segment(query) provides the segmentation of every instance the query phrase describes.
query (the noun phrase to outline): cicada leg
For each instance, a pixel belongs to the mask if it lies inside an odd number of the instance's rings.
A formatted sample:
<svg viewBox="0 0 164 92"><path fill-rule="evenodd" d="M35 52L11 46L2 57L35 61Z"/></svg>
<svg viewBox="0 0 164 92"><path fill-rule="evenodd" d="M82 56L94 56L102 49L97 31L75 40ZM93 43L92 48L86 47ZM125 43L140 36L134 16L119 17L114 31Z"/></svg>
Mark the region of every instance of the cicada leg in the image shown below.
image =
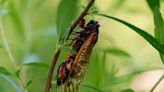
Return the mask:
<svg viewBox="0 0 164 92"><path fill-rule="evenodd" d="M85 19L82 19L79 24L80 27L84 29L85 29Z"/></svg>

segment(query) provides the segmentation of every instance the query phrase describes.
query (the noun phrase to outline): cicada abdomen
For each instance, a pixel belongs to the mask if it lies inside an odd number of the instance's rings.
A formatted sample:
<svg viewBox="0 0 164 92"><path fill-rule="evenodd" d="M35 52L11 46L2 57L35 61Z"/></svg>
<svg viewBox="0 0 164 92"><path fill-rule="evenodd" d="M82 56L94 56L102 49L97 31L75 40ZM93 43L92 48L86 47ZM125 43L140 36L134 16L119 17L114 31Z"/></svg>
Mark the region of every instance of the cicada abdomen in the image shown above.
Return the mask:
<svg viewBox="0 0 164 92"><path fill-rule="evenodd" d="M78 89L80 84L84 78L87 68L89 61L89 60L92 50L93 47L97 41L98 37L99 29L98 31L99 26L98 22L93 20L91 20L86 26L82 27L83 29L82 31L78 32L71 46L71 49L77 52L76 54L69 52L65 61L59 67L57 77L57 92L77 92Z"/></svg>

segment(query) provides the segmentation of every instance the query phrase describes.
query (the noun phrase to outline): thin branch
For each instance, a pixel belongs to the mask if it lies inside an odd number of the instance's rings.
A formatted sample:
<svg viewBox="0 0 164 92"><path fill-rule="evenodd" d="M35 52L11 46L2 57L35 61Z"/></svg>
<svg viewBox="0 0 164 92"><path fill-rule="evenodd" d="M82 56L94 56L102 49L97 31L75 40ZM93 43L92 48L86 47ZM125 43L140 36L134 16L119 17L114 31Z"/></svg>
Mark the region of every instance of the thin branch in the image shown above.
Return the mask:
<svg viewBox="0 0 164 92"><path fill-rule="evenodd" d="M17 70L19 69L17 64L10 49L8 42L6 38L5 34L2 23L2 19L0 16L0 32L4 45L4 49L5 49L12 64L14 69ZM21 84L24 89L25 90L26 90L24 86L23 80L20 78L18 78L18 80L20 84L20 86Z"/></svg>
<svg viewBox="0 0 164 92"><path fill-rule="evenodd" d="M4 30L2 24L2 22L0 22L0 29L1 35L4 45L4 47L9 57L9 58L13 65L15 69L17 69L17 65L11 52L10 48L8 44L8 42L6 38ZM1 19L0 17L0 21L3 21Z"/></svg>
<svg viewBox="0 0 164 92"><path fill-rule="evenodd" d="M68 38L72 32L80 22L83 18L83 17L87 15L87 11L88 12L90 8L93 4L95 0L90 0L90 1L87 6L81 14L73 24L70 29L69 33L66 39L67 41L68 39Z"/></svg>
<svg viewBox="0 0 164 92"><path fill-rule="evenodd" d="M55 54L51 63L50 69L49 70L46 84L45 88L45 92L49 92L51 87L51 82L53 74L54 69L56 64L57 59L60 54L61 50L61 48L59 47Z"/></svg>
<svg viewBox="0 0 164 92"><path fill-rule="evenodd" d="M10 60L13 65L13 67L17 70L18 69L17 64L15 61L15 60L12 53L11 52L8 42L6 38L5 34L2 23L2 18L0 16L0 31L2 39L4 44L4 48L6 51Z"/></svg>
<svg viewBox="0 0 164 92"><path fill-rule="evenodd" d="M150 92L153 92L155 89L160 83L164 78L164 74L162 74L162 75L159 79L151 89Z"/></svg>
<svg viewBox="0 0 164 92"><path fill-rule="evenodd" d="M45 88L45 92L49 92L51 87L51 82L53 74L54 69L56 64L57 59L61 51L61 47L60 46L54 56L52 61L51 64L48 75L46 84ZM95 0L90 0L90 1L87 6L81 14L73 24L70 29L69 33L66 39L67 41L70 35L77 25L78 25L85 15L87 15L87 11L88 12L90 8L93 4Z"/></svg>

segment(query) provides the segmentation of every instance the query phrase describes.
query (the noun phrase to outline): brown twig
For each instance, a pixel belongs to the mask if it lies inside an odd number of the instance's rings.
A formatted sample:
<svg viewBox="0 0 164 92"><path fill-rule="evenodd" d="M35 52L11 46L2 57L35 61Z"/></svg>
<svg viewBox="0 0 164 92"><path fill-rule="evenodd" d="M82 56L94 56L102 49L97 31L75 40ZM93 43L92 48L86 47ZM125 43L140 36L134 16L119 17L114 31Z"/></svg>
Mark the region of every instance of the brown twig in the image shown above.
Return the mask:
<svg viewBox="0 0 164 92"><path fill-rule="evenodd" d="M56 51L52 61L51 64L48 74L47 80L45 88L45 92L49 92L51 87L51 82L53 74L54 69L56 64L57 59L61 51L61 50L60 46L57 51Z"/></svg>
<svg viewBox="0 0 164 92"><path fill-rule="evenodd" d="M54 56L52 61L51 64L48 74L47 80L45 88L45 92L49 92L51 87L51 82L53 74L54 69L56 64L57 59L61 51L61 50L60 46ZM70 35L77 25L78 25L85 15L87 15L87 13L90 8L93 4L95 0L90 0L90 1L87 6L81 14L73 24L70 29L69 33L66 39L67 41Z"/></svg>
<svg viewBox="0 0 164 92"><path fill-rule="evenodd" d="M155 89L160 83L164 78L164 74L162 74L162 75L159 79L151 89L149 92L154 92Z"/></svg>
<svg viewBox="0 0 164 92"><path fill-rule="evenodd" d="M78 25L83 18L83 17L87 15L87 11L88 12L90 8L93 4L95 0L90 0L90 1L85 9L77 19L73 24L70 29L69 33L66 39L67 41L68 39L68 38L77 25Z"/></svg>

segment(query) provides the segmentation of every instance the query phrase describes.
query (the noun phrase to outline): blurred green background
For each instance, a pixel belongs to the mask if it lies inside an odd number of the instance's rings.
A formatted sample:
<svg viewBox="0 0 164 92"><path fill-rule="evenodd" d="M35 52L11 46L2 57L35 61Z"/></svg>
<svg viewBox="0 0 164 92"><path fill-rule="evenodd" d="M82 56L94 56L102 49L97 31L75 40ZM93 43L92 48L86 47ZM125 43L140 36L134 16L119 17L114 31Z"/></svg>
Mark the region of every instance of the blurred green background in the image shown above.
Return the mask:
<svg viewBox="0 0 164 92"><path fill-rule="evenodd" d="M82 1L78 0L69 0L71 1L63 0L0 0L0 69L0 92L43 92L45 84L49 66L55 51L61 38L65 36L66 32L74 21L84 8L83 7L87 5L87 0ZM117 22L105 18L100 16L92 16L90 15L86 17L87 22L88 21L93 18L98 21L100 25L100 29L99 38L97 43L93 50L85 80L80 87L79 92L125 92L132 92L130 91L126 91L123 89L132 89L137 92L148 92L164 71L164 68L159 55L158 51L155 49L146 41L140 36L127 27ZM91 9L105 14L115 16L135 25L140 28L145 30L152 35L154 35L154 29L153 16L151 11L146 1L147 0L96 0L93 9ZM57 67L60 63L64 61L67 50L63 50L61 55L58 60ZM161 13L164 17L164 0L161 0ZM55 85L56 73L57 69L55 67L53 86L53 90L55 90ZM154 92L164 92L164 88L159 86ZM163 84L161 83L160 85L164 85L164 81Z"/></svg>

